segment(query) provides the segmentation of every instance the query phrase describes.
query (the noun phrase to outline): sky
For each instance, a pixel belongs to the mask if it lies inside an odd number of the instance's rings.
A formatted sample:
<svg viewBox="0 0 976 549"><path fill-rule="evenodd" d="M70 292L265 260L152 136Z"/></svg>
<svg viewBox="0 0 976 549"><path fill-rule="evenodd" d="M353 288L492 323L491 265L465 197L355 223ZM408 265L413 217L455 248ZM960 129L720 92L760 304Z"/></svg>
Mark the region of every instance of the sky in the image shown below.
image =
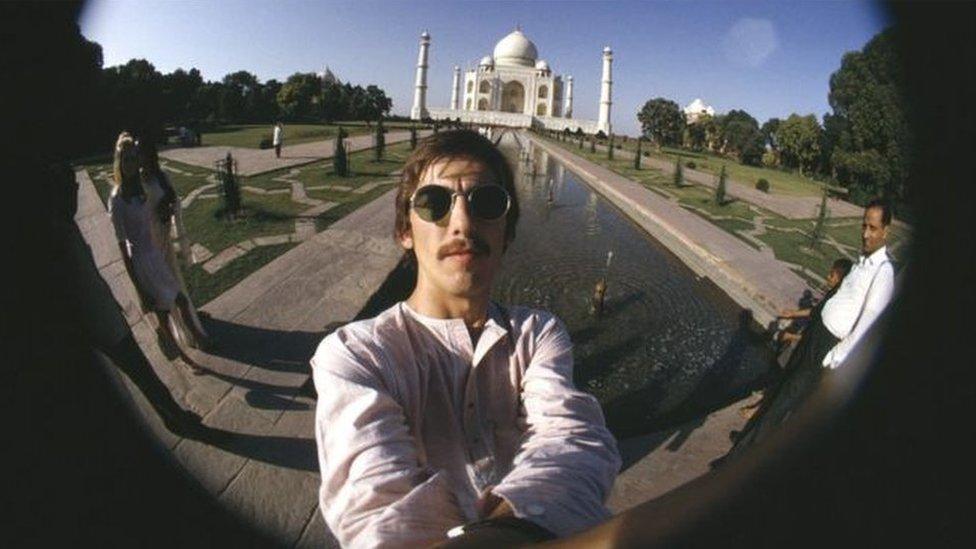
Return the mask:
<svg viewBox="0 0 976 549"><path fill-rule="evenodd" d="M78 22L85 37L102 45L105 67L126 63L131 58L146 58L161 72L198 67L206 80L218 80L228 73L246 69L263 81L273 78L283 81L294 72L320 72L326 65L344 82L379 85L393 99L393 114L410 114L420 32L427 29L431 35L428 81L428 107L449 107L453 66L472 67L518 24L556 74L574 76L574 116L596 121L600 90L602 48L608 44L613 50L613 103L611 120L615 133L638 134L636 114L647 100L662 96L684 106L699 97L720 112L743 108L761 123L772 117L784 118L792 113L822 115L830 111L827 99L830 75L839 68L843 53L859 49L891 21L876 3L847 1L769 2L762 1L524 2L509 1L441 2L372 1L338 2L291 1L89 0Z"/></svg>

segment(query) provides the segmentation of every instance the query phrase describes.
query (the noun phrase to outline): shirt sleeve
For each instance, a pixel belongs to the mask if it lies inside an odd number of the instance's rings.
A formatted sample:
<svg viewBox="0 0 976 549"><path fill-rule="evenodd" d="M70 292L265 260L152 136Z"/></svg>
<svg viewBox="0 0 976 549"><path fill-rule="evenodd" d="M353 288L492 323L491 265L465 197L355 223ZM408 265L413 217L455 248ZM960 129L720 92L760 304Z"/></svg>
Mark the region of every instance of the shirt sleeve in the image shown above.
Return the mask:
<svg viewBox="0 0 976 549"><path fill-rule="evenodd" d="M510 504L517 517L534 522L560 536L569 535L597 524L610 516L604 505L621 464L615 440L606 428L601 408L593 396L576 389L573 383L572 346L566 328L553 316L543 326L538 337L537 346L522 382L522 395L527 424L527 430L509 473L492 491Z"/></svg>
<svg viewBox="0 0 976 549"><path fill-rule="evenodd" d="M321 475L320 504L326 522L343 547L387 547L424 546L446 539L446 531L464 521L445 473L420 466L414 440L410 433L401 406L387 391L374 363L353 354L337 334L332 334L323 341L312 360L314 382L318 393L315 429Z"/></svg>
<svg viewBox="0 0 976 549"><path fill-rule="evenodd" d="M863 335L871 326L890 301L894 290L894 275L892 266L889 261L881 265L865 297L865 302L861 313L850 333L833 347L824 358L822 365L831 369L835 369L843 363L849 353L857 344Z"/></svg>

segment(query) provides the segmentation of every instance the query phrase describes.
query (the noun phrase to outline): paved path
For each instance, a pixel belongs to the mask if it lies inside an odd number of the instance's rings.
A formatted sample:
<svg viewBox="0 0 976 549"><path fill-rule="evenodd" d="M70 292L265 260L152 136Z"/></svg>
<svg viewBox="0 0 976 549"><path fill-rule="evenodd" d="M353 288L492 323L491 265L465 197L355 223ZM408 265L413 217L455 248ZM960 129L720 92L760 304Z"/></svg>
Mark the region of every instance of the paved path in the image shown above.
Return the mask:
<svg viewBox="0 0 976 549"><path fill-rule="evenodd" d="M637 183L527 132L523 132L523 136L542 148L580 176L598 192L621 209L634 221L665 246L700 276L707 276L743 308L751 310L758 323L765 325L774 320L779 310L791 307L807 287L805 281L785 265L702 218Z"/></svg>
<svg viewBox="0 0 976 549"><path fill-rule="evenodd" d="M821 200L820 196L803 196L765 193L756 189L754 185L734 180L730 176L727 180L727 193L739 199L762 207L790 219L805 219L817 217ZM864 208L835 198L828 198L828 209L832 217L861 217ZM683 176L687 181L712 188L717 186L717 175L683 167ZM642 157L642 166L648 166L662 171L667 174L674 174L674 162L654 157ZM615 157L633 159L636 153L617 148L614 152ZM606 151L606 146L597 145L597 150Z"/></svg>
<svg viewBox="0 0 976 549"><path fill-rule="evenodd" d="M79 185L79 211L76 221L84 241L81 245L110 290L124 317L120 330L130 330L156 374L184 406L197 412L220 438L198 440L178 437L166 430L139 389L125 376L117 375L147 425L175 461L230 511L287 545L302 547L334 546L317 505L319 478L313 431L314 401L299 390L309 377L308 360L330 324L352 320L398 261L401 251L392 240L394 192L387 193L333 224L329 229L290 250L202 308L212 316L203 323L220 347L211 354L190 350L187 354L210 373L195 377L180 359L169 357L158 344L156 317L143 311L121 259L109 217L86 171L76 172ZM103 316L111 316L112 306Z"/></svg>
<svg viewBox="0 0 976 549"><path fill-rule="evenodd" d="M286 167L301 165L333 157L334 151L335 139L282 147L281 158L276 158L273 149L259 149L225 146L209 146L171 149L160 152L161 157L213 170L216 161L223 160L229 151L237 161L239 175L252 176ZM371 134L363 134L345 138L347 152L353 152L373 148L375 137ZM409 131L390 131L386 135L386 141L388 145L403 141L409 140ZM430 135L431 130L418 131L418 138Z"/></svg>

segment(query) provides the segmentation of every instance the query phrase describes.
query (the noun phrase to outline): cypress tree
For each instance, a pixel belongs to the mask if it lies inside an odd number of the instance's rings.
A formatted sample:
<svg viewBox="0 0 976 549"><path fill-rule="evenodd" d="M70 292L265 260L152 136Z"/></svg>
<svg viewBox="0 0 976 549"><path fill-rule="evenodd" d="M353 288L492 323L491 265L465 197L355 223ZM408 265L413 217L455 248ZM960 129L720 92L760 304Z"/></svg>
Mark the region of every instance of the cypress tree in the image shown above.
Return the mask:
<svg viewBox="0 0 976 549"><path fill-rule="evenodd" d="M683 167L679 158L676 159L674 173L674 183L675 187L681 187L684 185L683 172Z"/></svg>
<svg viewBox="0 0 976 549"><path fill-rule="evenodd" d="M228 152L224 162L224 169L222 174L222 194L224 202L224 210L225 214L229 219L233 220L241 210L241 198L240 189L233 169L234 161L230 152Z"/></svg>
<svg viewBox="0 0 976 549"><path fill-rule="evenodd" d="M726 203L726 196L727 174L725 165L723 164L720 174L718 184L716 188L715 198L717 205L724 206Z"/></svg>
<svg viewBox="0 0 976 549"><path fill-rule="evenodd" d="M642 140L643 139L639 137L637 140L637 147L635 156L634 161L634 170L640 170L641 168Z"/></svg>
<svg viewBox="0 0 976 549"><path fill-rule="evenodd" d="M384 130L382 118L380 118L377 124L375 132L375 145L374 149L375 159L374 157L375 162L382 162L385 146L385 130Z"/></svg>
<svg viewBox="0 0 976 549"><path fill-rule="evenodd" d="M417 132L415 126L411 126L410 131L410 149L413 150L416 148L417 142Z"/></svg>
<svg viewBox="0 0 976 549"><path fill-rule="evenodd" d="M819 244L823 238L825 230L825 222L828 214L827 209L827 189L824 187L818 214L813 231L811 235L811 247L819 247Z"/></svg>
<svg viewBox="0 0 976 549"><path fill-rule="evenodd" d="M595 153L596 152L595 141L595 137L591 137L590 142L590 151L591 153Z"/></svg>
<svg viewBox="0 0 976 549"><path fill-rule="evenodd" d="M612 161L614 158L614 137L612 132L609 137L608 146L608 151L607 158Z"/></svg>
<svg viewBox="0 0 976 549"><path fill-rule="evenodd" d="M336 141L333 160L333 171L336 176L345 177L348 175L348 160L343 140L345 136L344 129L340 128Z"/></svg>

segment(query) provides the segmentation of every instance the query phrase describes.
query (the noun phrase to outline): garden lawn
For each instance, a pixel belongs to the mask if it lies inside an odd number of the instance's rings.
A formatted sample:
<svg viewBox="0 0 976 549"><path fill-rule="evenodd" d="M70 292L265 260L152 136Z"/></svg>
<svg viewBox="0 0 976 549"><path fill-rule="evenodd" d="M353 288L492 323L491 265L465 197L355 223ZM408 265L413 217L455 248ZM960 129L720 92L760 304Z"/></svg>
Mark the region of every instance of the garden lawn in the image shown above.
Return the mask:
<svg viewBox="0 0 976 549"><path fill-rule="evenodd" d="M233 260L215 273L211 274L204 270L201 263L187 268L183 267L183 274L191 299L196 306L201 306L211 301L257 270L292 248L298 243L288 243L286 244L258 247L251 250L246 254Z"/></svg>
<svg viewBox="0 0 976 549"><path fill-rule="evenodd" d="M552 143L628 178L665 197L671 196L678 204L755 248L758 244L741 234L755 229L755 222L760 215L766 232L755 237L771 248L776 258L796 266L792 268L814 288L825 289L822 281L834 260L840 257L855 259L860 245L860 218L827 218L825 233L847 248L838 248L825 240L812 247L810 238L816 219L792 220L738 199L720 206L716 203L714 189L688 183L681 187L674 186L672 174L645 165L640 171L633 168L633 159L607 159L606 151L589 152L588 143L581 150L575 142L563 142L547 139ZM897 249L910 236L907 231L892 225L889 229L889 247Z"/></svg>
<svg viewBox="0 0 976 549"><path fill-rule="evenodd" d="M258 125L232 125L222 126L204 132L201 136L202 146L229 146L258 149L263 138L272 139L273 127L270 123ZM310 142L332 139L336 137L339 126L334 124L329 125L321 124L284 124L284 145L288 146ZM348 134L353 135L368 133L372 130L363 125L344 125Z"/></svg>
<svg viewBox="0 0 976 549"><path fill-rule="evenodd" d="M670 147L664 147L659 151L652 145L646 142L642 146L642 151L647 152L652 158L667 160L672 166L676 158L680 158L683 164L689 161L695 162L695 170L718 176L722 165L726 166L729 177L737 182L753 188L760 178L766 178L770 183L770 192L774 194L801 196L819 196L824 183L787 171L769 168L743 165L734 159L717 155L713 153L693 151ZM615 144L619 144L624 150L635 152L637 145L635 139L629 139L625 143L615 137Z"/></svg>

